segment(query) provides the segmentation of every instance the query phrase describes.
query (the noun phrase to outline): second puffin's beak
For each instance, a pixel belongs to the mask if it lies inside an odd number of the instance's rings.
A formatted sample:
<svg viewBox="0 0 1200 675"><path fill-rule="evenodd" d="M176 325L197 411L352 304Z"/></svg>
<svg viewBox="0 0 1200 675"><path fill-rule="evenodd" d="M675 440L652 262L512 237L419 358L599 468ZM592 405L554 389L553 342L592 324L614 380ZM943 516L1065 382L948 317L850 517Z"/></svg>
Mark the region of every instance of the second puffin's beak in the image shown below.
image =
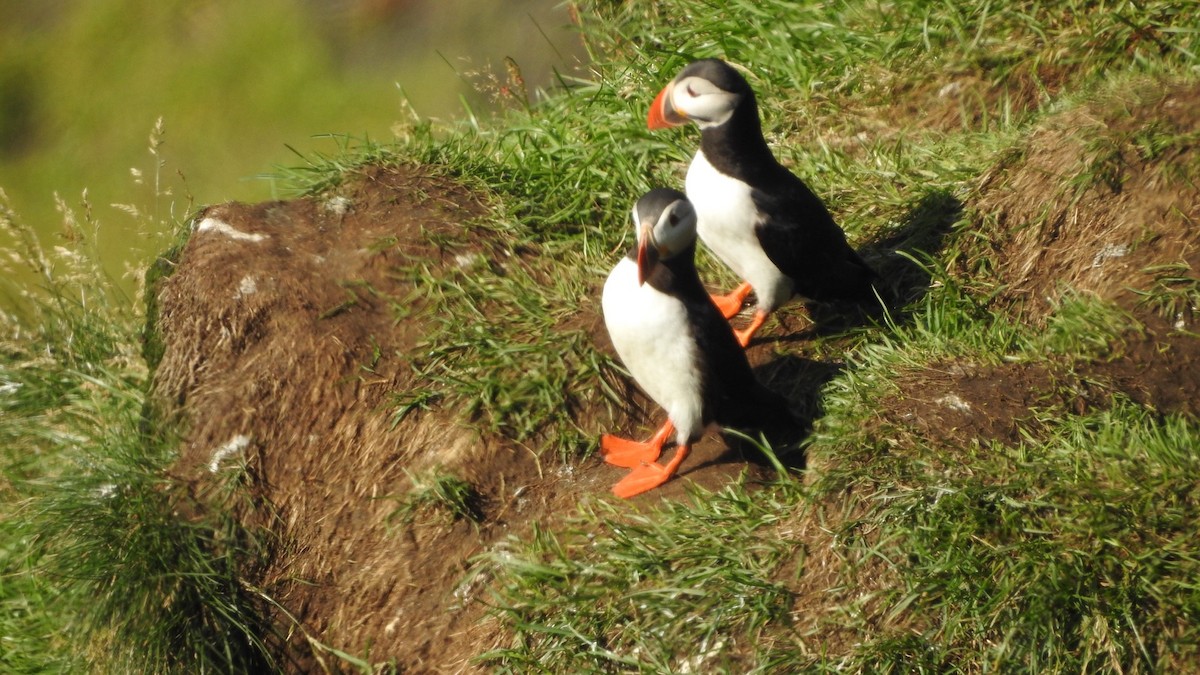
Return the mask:
<svg viewBox="0 0 1200 675"><path fill-rule="evenodd" d="M676 110L672 103L672 97L671 93L674 81L662 89L655 98L650 108L647 119L647 127L653 130L662 129L680 125L686 122L688 118L683 114Z"/></svg>
<svg viewBox="0 0 1200 675"><path fill-rule="evenodd" d="M643 221L639 227L637 243L637 265L639 286L644 284L659 259L659 252L652 238L652 230L654 223L650 221Z"/></svg>

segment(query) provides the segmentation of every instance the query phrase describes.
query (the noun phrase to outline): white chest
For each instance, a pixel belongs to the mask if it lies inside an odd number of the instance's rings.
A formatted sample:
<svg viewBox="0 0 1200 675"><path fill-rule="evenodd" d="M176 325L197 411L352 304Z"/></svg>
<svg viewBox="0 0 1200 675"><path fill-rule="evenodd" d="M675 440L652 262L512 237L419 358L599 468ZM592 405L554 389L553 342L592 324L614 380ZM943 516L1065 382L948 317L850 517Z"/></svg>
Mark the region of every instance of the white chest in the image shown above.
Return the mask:
<svg viewBox="0 0 1200 675"><path fill-rule="evenodd" d="M664 408L677 429L680 441L703 432L700 358L683 303L656 290L648 284L638 286L636 264L624 257L614 268L606 280L602 297L602 306L605 323L617 354L638 384L657 404Z"/></svg>
<svg viewBox="0 0 1200 675"><path fill-rule="evenodd" d="M768 311L780 305L791 296L793 284L770 260L763 250L754 229L760 216L751 196L751 187L740 180L723 174L713 167L702 151L698 151L689 168L686 179L686 192L695 209L698 218L697 231L700 238L717 257L754 288L760 305L768 305Z"/></svg>

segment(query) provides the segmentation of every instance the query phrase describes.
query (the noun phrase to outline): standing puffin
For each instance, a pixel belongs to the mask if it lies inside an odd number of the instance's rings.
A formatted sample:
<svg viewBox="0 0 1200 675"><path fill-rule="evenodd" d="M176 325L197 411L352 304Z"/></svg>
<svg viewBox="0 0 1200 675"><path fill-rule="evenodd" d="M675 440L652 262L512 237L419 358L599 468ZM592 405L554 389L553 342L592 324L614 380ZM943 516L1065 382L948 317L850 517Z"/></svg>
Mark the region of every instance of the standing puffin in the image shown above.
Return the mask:
<svg viewBox="0 0 1200 675"><path fill-rule="evenodd" d="M745 281L730 294L712 298L727 319L736 315L752 289L758 298L755 314L748 327L735 333L744 348L770 313L796 295L808 301L849 301L869 304L875 297L872 283L877 275L851 247L821 200L802 181L776 161L763 136L754 93L745 79L730 65L718 59L704 59L689 64L657 95L648 113L647 126L654 130L694 122L701 128L701 144L686 174L686 192L697 213L699 236L716 255Z"/></svg>
<svg viewBox="0 0 1200 675"><path fill-rule="evenodd" d="M676 190L661 188L645 193L634 206L632 214L637 236L637 247L614 266L605 283L602 298L604 320L615 350L639 386L666 411L669 418L647 443L605 435L601 439L601 453L606 462L634 470L613 487L614 494L628 498L668 482L710 423L741 428L781 428L794 422L784 398L759 384L729 324L711 301L695 270L696 214L686 195ZM678 448L666 466L656 463L666 442L673 439Z"/></svg>

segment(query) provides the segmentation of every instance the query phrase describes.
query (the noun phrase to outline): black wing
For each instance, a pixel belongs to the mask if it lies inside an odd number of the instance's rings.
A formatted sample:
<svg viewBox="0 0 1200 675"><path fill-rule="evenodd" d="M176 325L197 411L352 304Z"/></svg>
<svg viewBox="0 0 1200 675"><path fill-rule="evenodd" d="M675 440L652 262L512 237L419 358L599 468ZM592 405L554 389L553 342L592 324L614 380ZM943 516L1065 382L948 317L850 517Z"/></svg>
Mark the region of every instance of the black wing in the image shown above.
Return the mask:
<svg viewBox="0 0 1200 675"><path fill-rule="evenodd" d="M646 282L683 303L697 348L702 382L703 417L706 424L712 422L735 428L775 428L792 423L793 417L784 398L762 386L753 373L744 350L738 343L731 326L714 305L696 273L691 249L657 265Z"/></svg>
<svg viewBox="0 0 1200 675"><path fill-rule="evenodd" d="M782 420L791 420L792 415L784 398L762 386L754 375L744 350L738 343L730 325L708 298L700 300L689 300L688 305L696 340L702 360L704 413L705 421L736 428L773 428Z"/></svg>
<svg viewBox="0 0 1200 675"><path fill-rule="evenodd" d="M785 175L773 181L768 189L756 189L750 194L761 216L755 232L768 257L777 267L794 281L796 294L815 301L844 300L867 301L873 298L872 283L877 275L849 245L844 234L820 199L799 179L780 167Z"/></svg>

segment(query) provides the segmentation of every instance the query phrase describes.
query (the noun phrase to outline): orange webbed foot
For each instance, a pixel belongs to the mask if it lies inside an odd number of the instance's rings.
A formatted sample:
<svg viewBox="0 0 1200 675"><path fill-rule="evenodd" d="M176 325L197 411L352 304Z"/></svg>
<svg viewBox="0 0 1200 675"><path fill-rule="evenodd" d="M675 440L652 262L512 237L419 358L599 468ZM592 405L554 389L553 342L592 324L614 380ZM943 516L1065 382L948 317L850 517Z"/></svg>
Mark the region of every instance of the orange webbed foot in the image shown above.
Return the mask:
<svg viewBox="0 0 1200 675"><path fill-rule="evenodd" d="M600 447L602 457L606 463L625 468L634 468L646 463L654 463L661 454L662 445L625 439L613 435L605 434L601 436Z"/></svg>
<svg viewBox="0 0 1200 675"><path fill-rule="evenodd" d="M729 294L720 296L716 295L710 295L711 300L721 313L724 318L729 319L737 315L740 311L745 301L752 289L748 282L744 282Z"/></svg>
<svg viewBox="0 0 1200 675"><path fill-rule="evenodd" d="M629 498L649 491L669 481L690 451L690 447L685 445L679 447L671 461L665 466L655 463L642 464L635 468L624 478L615 485L612 490L615 495L622 498Z"/></svg>
<svg viewBox="0 0 1200 675"><path fill-rule="evenodd" d="M600 448L602 457L606 463L625 468L634 468L647 463L653 463L658 459L667 440L674 432L674 425L669 420L647 441L643 442L630 440L607 434L602 435L600 441Z"/></svg>
<svg viewBox="0 0 1200 675"><path fill-rule="evenodd" d="M635 468L611 489L616 496L623 498L629 498L649 491L667 482L672 474L667 472L667 468L656 463L647 463Z"/></svg>

